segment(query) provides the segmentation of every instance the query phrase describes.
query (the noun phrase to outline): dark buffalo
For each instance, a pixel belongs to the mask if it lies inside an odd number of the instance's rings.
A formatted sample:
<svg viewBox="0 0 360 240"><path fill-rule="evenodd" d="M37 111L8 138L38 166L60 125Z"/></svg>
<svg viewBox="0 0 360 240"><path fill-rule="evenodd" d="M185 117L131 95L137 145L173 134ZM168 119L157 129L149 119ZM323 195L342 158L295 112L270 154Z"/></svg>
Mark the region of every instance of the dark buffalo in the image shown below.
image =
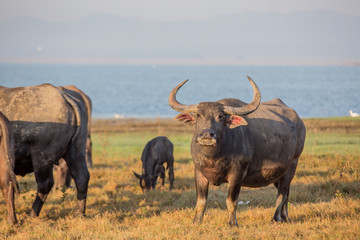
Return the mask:
<svg viewBox="0 0 360 240"><path fill-rule="evenodd" d="M78 201L77 208L81 214L85 214L87 191L88 187L89 175L85 160L87 131L87 115L83 105L70 95L49 84L44 84L37 86L13 88L0 87L0 110L7 116L11 123L14 132L15 146L15 166L14 170L15 174L23 176L29 173L34 172L37 185L37 194L31 211L30 216L38 216L49 192L54 184L53 175L53 166L62 158L64 158L69 168L71 175L75 182L77 190L77 197Z"/></svg>
<svg viewBox="0 0 360 240"><path fill-rule="evenodd" d="M85 106L87 115L87 130L88 136L87 134L86 149L86 162L88 167L92 167L92 152L91 129L91 121L92 103L90 97L83 92L75 86L71 85L70 86L58 87L60 89L71 95L71 96L75 98ZM55 189L62 186L70 187L71 180L71 176L65 161L64 159L60 159L59 164L54 166Z"/></svg>
<svg viewBox="0 0 360 240"><path fill-rule="evenodd" d="M164 163L167 163L167 166L169 174L170 186L170 191L173 187L174 175L173 165L174 161L173 152L173 145L170 140L166 137L161 136L155 138L148 142L143 150L141 159L143 164L142 169L142 176L134 172L134 174L140 181L140 185L143 191L150 190L151 188L155 188L158 176L160 176L161 181L161 185L164 186L165 172Z"/></svg>
<svg viewBox="0 0 360 240"><path fill-rule="evenodd" d="M237 225L236 214L237 202L241 186L252 187L262 187L273 183L278 190L275 215L272 220L281 222L289 220L287 209L290 183L295 173L299 157L303 149L305 137L305 126L295 111L288 107L279 99L260 103L261 96L257 85L248 77L254 91L254 99L249 105L237 99L223 99L216 102L204 102L194 105L183 105L176 100L176 93L186 82L185 80L171 91L169 98L169 104L173 109L182 113L176 116L178 120L195 125L191 146L191 151L195 167L195 179L197 195L196 212L194 222L200 223L203 217L206 205L209 183L217 186L223 183L229 183L229 188L226 203L229 215L229 225Z"/></svg>
<svg viewBox="0 0 360 240"><path fill-rule="evenodd" d="M14 192L19 193L18 187L14 171L13 170L15 166L14 143L14 138L12 129L10 123L6 117L0 112L0 185L2 189L4 198L7 206L8 214L8 221L12 224L16 224L17 222L15 211L14 200Z"/></svg>

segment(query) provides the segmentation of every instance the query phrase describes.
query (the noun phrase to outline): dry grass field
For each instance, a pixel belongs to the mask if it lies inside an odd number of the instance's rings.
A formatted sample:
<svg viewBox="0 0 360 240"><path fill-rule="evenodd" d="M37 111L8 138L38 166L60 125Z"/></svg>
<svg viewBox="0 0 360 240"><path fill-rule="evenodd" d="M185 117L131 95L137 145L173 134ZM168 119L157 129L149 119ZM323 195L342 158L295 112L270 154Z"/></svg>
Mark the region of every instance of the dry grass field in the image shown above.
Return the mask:
<svg viewBox="0 0 360 240"><path fill-rule="evenodd" d="M292 223L274 224L270 221L273 215L276 196L275 187L271 186L256 189L242 188L238 200L250 201L248 205L239 205L237 210L238 228L228 227L226 206L227 184L210 188L207 209L201 226L192 224L196 197L193 175L193 165L190 153L191 128L170 119L154 119L94 120L92 130L94 167L89 170L91 175L89 186L86 217L75 217L73 213L76 202L76 192L72 182L72 188L64 190L58 189L51 192L38 218L33 219L28 216L36 193L36 185L33 173L24 177L17 177L21 192L16 198L16 212L20 223L16 226L8 225L6 219L6 208L2 194L0 198L0 239L360 239L360 118L333 118L329 119L305 119L307 134L304 152L300 159L296 175L292 182L290 194L289 213ZM170 192L167 173L165 187L143 194L132 171L141 172L141 151L150 138L165 134L173 143L175 148L175 176L174 189Z"/></svg>

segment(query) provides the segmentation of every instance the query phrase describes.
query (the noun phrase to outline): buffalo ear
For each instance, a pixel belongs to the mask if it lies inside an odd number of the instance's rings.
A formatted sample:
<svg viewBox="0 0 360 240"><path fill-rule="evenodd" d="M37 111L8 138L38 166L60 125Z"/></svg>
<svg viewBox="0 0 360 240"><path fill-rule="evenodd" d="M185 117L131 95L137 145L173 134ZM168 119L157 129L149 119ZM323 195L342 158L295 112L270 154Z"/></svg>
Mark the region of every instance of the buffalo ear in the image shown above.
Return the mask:
<svg viewBox="0 0 360 240"><path fill-rule="evenodd" d="M189 113L181 113L179 114L174 118L182 122L189 124L194 124L196 121L194 117L194 116Z"/></svg>
<svg viewBox="0 0 360 240"><path fill-rule="evenodd" d="M248 124L246 120L243 117L235 115L231 115L227 117L226 124L228 127L232 129L242 125L246 125Z"/></svg>
<svg viewBox="0 0 360 240"><path fill-rule="evenodd" d="M133 171L134 175L139 179L142 179L142 175L140 175Z"/></svg>

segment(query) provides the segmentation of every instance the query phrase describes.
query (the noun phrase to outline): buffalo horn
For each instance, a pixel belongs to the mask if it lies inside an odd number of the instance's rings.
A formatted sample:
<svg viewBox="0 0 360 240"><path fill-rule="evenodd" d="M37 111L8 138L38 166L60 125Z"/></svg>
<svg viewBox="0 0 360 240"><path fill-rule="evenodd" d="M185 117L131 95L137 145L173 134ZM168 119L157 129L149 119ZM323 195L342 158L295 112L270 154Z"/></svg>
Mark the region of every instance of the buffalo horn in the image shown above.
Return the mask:
<svg viewBox="0 0 360 240"><path fill-rule="evenodd" d="M188 80L185 80L174 88L171 92L168 99L170 107L179 112L190 113L196 113L197 111L197 104L195 105L186 105L179 103L176 99L176 95L178 91Z"/></svg>
<svg viewBox="0 0 360 240"><path fill-rule="evenodd" d="M237 115L242 116L240 115L245 115L249 114L253 112L259 107L261 100L261 95L259 90L255 82L248 76L247 77L253 87L254 95L252 102L245 106L241 107L234 107L224 106L224 112L231 115Z"/></svg>

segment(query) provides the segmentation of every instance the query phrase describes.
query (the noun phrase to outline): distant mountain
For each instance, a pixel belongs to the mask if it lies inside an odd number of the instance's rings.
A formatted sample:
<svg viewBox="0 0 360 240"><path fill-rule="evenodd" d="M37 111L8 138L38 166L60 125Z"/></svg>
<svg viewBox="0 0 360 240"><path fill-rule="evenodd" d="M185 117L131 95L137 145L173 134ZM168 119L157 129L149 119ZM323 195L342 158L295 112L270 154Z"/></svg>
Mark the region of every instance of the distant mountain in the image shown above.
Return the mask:
<svg viewBox="0 0 360 240"><path fill-rule="evenodd" d="M137 19L128 19L115 16L103 15L94 15L66 22L51 22L33 18L17 18L0 22L0 58L33 57L59 58L146 58L221 59L284 59L308 59L314 61L345 62L360 62L360 33L359 28L360 16L354 16L328 11L316 11L285 14L274 12L263 13L245 12L234 15L219 16L200 21L168 22L147 22Z"/></svg>

